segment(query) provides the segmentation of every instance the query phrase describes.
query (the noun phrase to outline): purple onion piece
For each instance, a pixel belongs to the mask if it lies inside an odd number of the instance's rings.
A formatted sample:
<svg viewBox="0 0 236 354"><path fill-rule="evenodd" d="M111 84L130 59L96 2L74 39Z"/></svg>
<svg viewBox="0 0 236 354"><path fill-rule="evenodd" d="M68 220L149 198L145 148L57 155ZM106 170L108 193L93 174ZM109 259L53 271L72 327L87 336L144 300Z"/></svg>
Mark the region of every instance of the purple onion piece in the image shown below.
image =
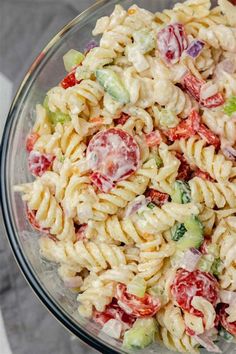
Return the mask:
<svg viewBox="0 0 236 354"><path fill-rule="evenodd" d="M90 40L86 45L84 49L85 52L88 52L92 49L96 47L98 47L98 43L94 40Z"/></svg>
<svg viewBox="0 0 236 354"><path fill-rule="evenodd" d="M229 145L227 147L226 145L223 149L222 147L222 151L225 156L226 157L231 160L234 161L236 160L236 149Z"/></svg>
<svg viewBox="0 0 236 354"><path fill-rule="evenodd" d="M195 58L199 55L203 48L205 44L205 43L199 40L193 40L189 45L187 49L186 48L186 53L193 58Z"/></svg>

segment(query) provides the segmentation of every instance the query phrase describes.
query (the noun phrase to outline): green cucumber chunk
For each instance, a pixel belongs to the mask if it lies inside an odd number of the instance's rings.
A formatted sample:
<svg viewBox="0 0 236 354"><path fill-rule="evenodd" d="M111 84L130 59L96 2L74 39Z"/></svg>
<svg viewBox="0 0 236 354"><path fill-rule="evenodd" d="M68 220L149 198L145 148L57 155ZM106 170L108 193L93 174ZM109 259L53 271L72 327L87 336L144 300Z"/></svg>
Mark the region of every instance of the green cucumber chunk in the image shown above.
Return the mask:
<svg viewBox="0 0 236 354"><path fill-rule="evenodd" d="M99 83L104 89L114 100L119 102L123 104L125 104L129 103L130 99L129 93L125 87L124 86L121 80L117 74L115 72L108 68L102 68L104 69L100 69L96 70L96 77Z"/></svg>
<svg viewBox="0 0 236 354"><path fill-rule="evenodd" d="M50 121L53 125L56 125L58 123L64 124L65 123L71 121L71 117L67 114L63 113L59 111L53 112L51 112L48 106L48 96L46 96L44 100L43 105L45 109L47 112L48 117Z"/></svg>
<svg viewBox="0 0 236 354"><path fill-rule="evenodd" d="M173 202L181 204L185 204L191 202L191 191L188 183L184 181L176 180L174 186L174 191L172 195L171 196Z"/></svg>
<svg viewBox="0 0 236 354"><path fill-rule="evenodd" d="M179 241L179 239L183 237L183 236L187 230L184 225L185 224L177 223L171 228L171 239L175 241Z"/></svg>
<svg viewBox="0 0 236 354"><path fill-rule="evenodd" d="M74 68L77 66L84 60L85 56L80 52L73 49L71 49L63 56L63 60L65 68L66 71L69 72Z"/></svg>
<svg viewBox="0 0 236 354"><path fill-rule="evenodd" d="M155 48L156 46L156 37L154 32L150 31L147 29L140 29L142 30L135 31L133 34L134 41L139 51L143 54L145 54L149 52Z"/></svg>
<svg viewBox="0 0 236 354"><path fill-rule="evenodd" d="M176 244L178 249L183 250L185 250L193 247L198 249L201 245L204 239L203 232L203 226L197 216L192 215L185 220L184 225L187 231L184 234L177 242Z"/></svg>
<svg viewBox="0 0 236 354"><path fill-rule="evenodd" d="M152 343L154 341L156 329L156 322L154 318L145 318L143 319L137 319L133 326L130 330L126 331L124 335L123 347L129 349L142 349L146 347Z"/></svg>
<svg viewBox="0 0 236 354"><path fill-rule="evenodd" d="M236 96L231 96L227 101L224 107L224 112L229 116L231 116L235 111L236 113Z"/></svg>

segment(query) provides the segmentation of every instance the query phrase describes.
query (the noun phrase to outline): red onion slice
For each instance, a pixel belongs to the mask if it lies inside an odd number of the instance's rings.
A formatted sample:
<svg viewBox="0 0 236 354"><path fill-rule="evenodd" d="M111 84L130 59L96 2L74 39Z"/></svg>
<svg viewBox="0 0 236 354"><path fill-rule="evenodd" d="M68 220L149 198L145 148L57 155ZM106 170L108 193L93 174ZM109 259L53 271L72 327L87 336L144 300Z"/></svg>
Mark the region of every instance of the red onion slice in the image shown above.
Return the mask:
<svg viewBox="0 0 236 354"><path fill-rule="evenodd" d="M193 40L188 46L187 50L186 51L186 52L190 57L195 58L200 54L205 45L205 43L199 40Z"/></svg>
<svg viewBox="0 0 236 354"><path fill-rule="evenodd" d="M216 345L214 343L210 337L205 333L198 335L193 336L196 341L208 351L211 352L218 353L222 353L221 349Z"/></svg>
<svg viewBox="0 0 236 354"><path fill-rule="evenodd" d="M185 252L182 259L180 260L179 265L180 268L183 268L190 272L194 271L196 268L197 264L199 261L202 255L198 250L194 248L191 248Z"/></svg>
<svg viewBox="0 0 236 354"><path fill-rule="evenodd" d="M125 210L124 217L128 217L132 215L137 212L140 208L145 206L151 201L150 198L146 198L144 197L146 196L142 195L135 198L135 199L128 203L128 204Z"/></svg>

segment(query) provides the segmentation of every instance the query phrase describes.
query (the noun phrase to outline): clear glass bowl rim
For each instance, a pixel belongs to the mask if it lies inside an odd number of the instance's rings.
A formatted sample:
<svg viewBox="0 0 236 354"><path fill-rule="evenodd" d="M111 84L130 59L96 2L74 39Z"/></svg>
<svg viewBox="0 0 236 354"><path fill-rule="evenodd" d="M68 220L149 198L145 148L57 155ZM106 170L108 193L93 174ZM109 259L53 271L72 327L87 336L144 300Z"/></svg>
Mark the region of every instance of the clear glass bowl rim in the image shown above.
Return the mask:
<svg viewBox="0 0 236 354"><path fill-rule="evenodd" d="M97 0L94 4L77 16L62 28L50 41L42 50L40 54L36 58L26 73L16 93L11 105L3 132L0 150L0 204L2 209L3 223L5 227L7 238L17 263L26 280L40 300L46 307L63 326L82 340L99 351L105 354L118 354L122 351L116 351L109 346L101 342L98 338L87 333L79 324L73 323L69 317L60 311L56 303L41 286L39 281L31 270L14 230L10 216L10 207L7 195L6 181L7 179L6 159L8 154L9 138L12 126L14 121L17 117L16 113L17 107L21 104L26 93L37 76L37 72L40 66L53 50L64 35L71 30L82 20L91 14L101 6L107 4L111 0Z"/></svg>

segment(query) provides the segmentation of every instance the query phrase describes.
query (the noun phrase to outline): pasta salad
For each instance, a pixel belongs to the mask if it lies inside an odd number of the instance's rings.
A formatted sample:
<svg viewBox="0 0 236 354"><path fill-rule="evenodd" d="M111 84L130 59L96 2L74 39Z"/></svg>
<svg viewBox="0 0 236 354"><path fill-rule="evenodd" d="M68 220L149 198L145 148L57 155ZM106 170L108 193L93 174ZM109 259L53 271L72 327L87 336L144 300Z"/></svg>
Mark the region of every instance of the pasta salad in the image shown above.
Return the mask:
<svg viewBox="0 0 236 354"><path fill-rule="evenodd" d="M48 91L43 103L36 105L34 125L26 140L29 171L34 177L33 182L15 186L16 191L21 192L29 222L39 233L40 254L44 259L56 263L64 286L78 292L78 310L81 316L90 318L100 326L102 331L120 341L125 349L144 348L156 341L173 351L197 353L202 346L210 352L221 352L217 342L219 337L230 342L236 339L236 98L236 7L226 0L218 0L218 7L211 8L210 0L188 0L162 12L152 13L133 4L127 11L118 4L111 15L99 18L92 35L100 36L99 44L93 40L89 42L83 53L73 49L64 54L63 60L67 74L57 85Z"/></svg>

